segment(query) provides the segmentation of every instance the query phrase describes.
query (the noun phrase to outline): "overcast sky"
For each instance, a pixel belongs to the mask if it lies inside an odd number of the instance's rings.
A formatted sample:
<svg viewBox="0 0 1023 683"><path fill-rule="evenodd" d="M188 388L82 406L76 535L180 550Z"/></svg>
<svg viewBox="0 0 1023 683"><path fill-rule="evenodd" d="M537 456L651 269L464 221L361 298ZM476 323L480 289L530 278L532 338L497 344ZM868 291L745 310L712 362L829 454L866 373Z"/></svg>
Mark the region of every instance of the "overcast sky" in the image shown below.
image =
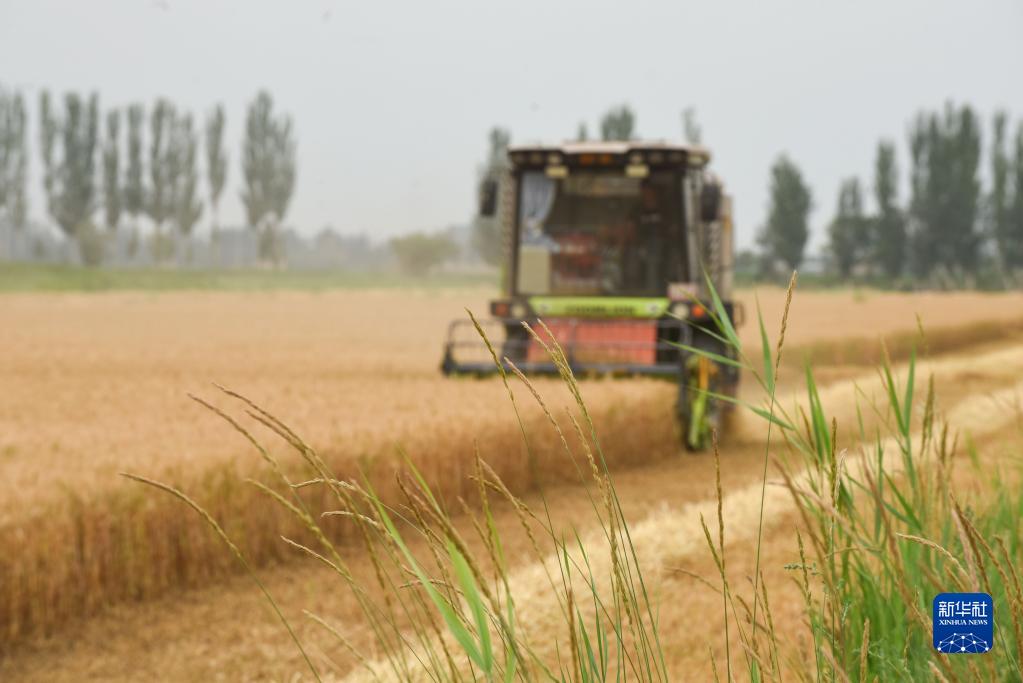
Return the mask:
<svg viewBox="0 0 1023 683"><path fill-rule="evenodd" d="M681 110L695 106L718 171L735 197L740 245L749 245L766 212L768 168L779 152L787 152L803 170L814 191L816 242L833 209L839 180L854 173L869 179L876 140L883 135L897 140L901 169L906 170L905 131L917 109L938 107L949 98L974 104L986 118L999 106L1023 117L1023 4L1017 0L965 2L922 0L623 2L572 0L355 2L220 0L0 0L0 84L23 90L34 105L40 89L98 91L104 108L164 96L200 114L219 101L226 105L231 157L229 184L221 211L224 222L240 222L238 151L245 105L260 87L271 91L279 107L293 116L298 134L299 178L287 222L310 233L328 224L345 233L366 232L378 239L413 229L430 229L467 221L472 211L475 168L485 152L486 129L495 124L509 127L515 141L559 140L573 136L581 119L594 131L601 111L625 101L637 111L638 131L643 137L679 139ZM32 217L42 218L43 204L34 179Z"/></svg>

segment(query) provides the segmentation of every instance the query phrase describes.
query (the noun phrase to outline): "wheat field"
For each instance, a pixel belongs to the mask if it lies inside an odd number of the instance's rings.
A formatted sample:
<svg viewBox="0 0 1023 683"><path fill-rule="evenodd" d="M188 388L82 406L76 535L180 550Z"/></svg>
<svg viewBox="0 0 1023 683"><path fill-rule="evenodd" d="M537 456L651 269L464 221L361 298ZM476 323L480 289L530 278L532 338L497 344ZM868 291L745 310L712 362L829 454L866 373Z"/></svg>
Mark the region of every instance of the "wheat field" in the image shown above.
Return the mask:
<svg viewBox="0 0 1023 683"><path fill-rule="evenodd" d="M86 676L103 680L135 680L154 676L171 680L211 680L221 676L241 680L287 679L303 667L295 649L250 582L243 577L137 605L121 605L75 629L74 636L23 649L0 670L16 680L74 681ZM712 512L714 466L712 457L667 458L644 467L621 470L615 482L637 533L649 527L655 539L672 538L671 544L639 544L642 553L668 553L661 561L643 563L661 585L659 592L665 628L682 629L692 609L708 613L708 632L720 632L719 597L676 568L712 577L714 568L694 529L695 511ZM372 635L332 571L302 561L260 572L306 642L319 654L316 661L323 671L347 672L354 663L332 637L307 619L301 610L309 609L333 621L353 644L365 653L373 652ZM938 364L920 366L921 376L936 371L936 389L945 408L958 423L977 421L978 414L995 420L983 428L997 430L1002 414L1013 406L997 398L1017 381L1023 357L1018 348L1000 346L978 358L972 353L956 354ZM728 444L722 476L725 490L733 493L725 510L741 516L730 521L734 581L741 583L752 570L748 543L741 538L750 525L740 517L750 509L739 493L755 484L763 443ZM776 622L784 628L801 629L803 614L784 603L795 588L783 567L796 553L790 531L796 519L771 513L766 559ZM821 394L827 408L844 425L853 424L857 394L876 395L879 380L869 369L860 369L854 378L831 385ZM547 489L552 515L567 532L574 527L592 536L586 493L577 486L560 485ZM707 680L711 675L706 650L692 650L684 639L670 643L665 653L678 680ZM518 532L515 514L505 506L496 511L498 527L507 531L507 550L523 560L515 576L531 575L529 542ZM357 554L350 558L353 570L370 582L371 563L359 560ZM1019 442L1018 425L1011 425L996 437L1007 444ZM524 609L544 611L542 595L523 604ZM720 664L724 655L722 640L711 643ZM975 435L986 454L992 447L980 432ZM541 504L534 494L525 498L531 506ZM750 417L748 428L757 432L758 420ZM473 529L464 524L459 527L468 537ZM543 634L546 628L538 621L536 631Z"/></svg>
<svg viewBox="0 0 1023 683"><path fill-rule="evenodd" d="M220 398L211 381L240 391L286 419L344 477L364 472L386 490L401 447L445 496L465 493L466 476L476 445L517 493L532 486L518 429L499 380L443 379L437 370L446 323L467 308L483 313L490 291L479 290L384 290L250 293L190 292L75 294L9 294L0 299L5 324L0 336L0 548L0 636L0 644L60 630L72 619L95 614L117 603L154 598L176 588L205 585L237 571L218 543L171 501L150 497L116 475L125 470L170 480L196 496L236 533L257 566L285 560L278 535L299 532L239 478L259 464L244 440L186 396L194 392L216 403ZM800 293L793 306L790 341L849 361L875 353L878 336L913 335L917 313L935 346L963 336L977 340L1019 325L1023 307L1018 295L904 294L838 291ZM672 385L650 380L586 382L586 394L613 466L647 462L676 452ZM536 436L541 476L552 481L572 473L544 456L557 448L533 402L522 401L524 417ZM756 296L767 320L779 319L784 293L767 288ZM562 386L554 380L537 384L557 405ZM750 312L758 305L751 292L740 295ZM755 324L740 330L748 340L756 336Z"/></svg>

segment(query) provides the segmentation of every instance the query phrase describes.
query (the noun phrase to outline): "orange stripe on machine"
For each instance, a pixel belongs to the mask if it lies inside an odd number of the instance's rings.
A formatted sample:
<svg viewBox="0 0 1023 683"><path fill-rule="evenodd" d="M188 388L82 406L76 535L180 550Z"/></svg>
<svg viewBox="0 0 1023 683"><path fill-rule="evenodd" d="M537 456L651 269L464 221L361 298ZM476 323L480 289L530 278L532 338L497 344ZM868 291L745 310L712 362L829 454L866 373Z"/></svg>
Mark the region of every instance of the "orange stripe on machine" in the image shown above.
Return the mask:
<svg viewBox="0 0 1023 683"><path fill-rule="evenodd" d="M572 362L583 364L592 363L654 364L656 360L657 321L632 320L626 321L597 321L582 319L549 319L545 321L553 336L562 347ZM535 340L531 340L527 357L529 362L544 362L549 360L545 351ZM538 326L533 327L545 341L550 337Z"/></svg>

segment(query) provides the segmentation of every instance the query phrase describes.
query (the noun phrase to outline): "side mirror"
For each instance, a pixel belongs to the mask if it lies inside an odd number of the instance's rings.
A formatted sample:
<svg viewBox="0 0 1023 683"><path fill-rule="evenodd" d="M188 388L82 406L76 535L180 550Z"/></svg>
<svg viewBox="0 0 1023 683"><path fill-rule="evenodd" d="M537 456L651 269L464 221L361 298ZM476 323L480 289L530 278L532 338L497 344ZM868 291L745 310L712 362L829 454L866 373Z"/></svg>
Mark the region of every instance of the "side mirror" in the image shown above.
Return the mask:
<svg viewBox="0 0 1023 683"><path fill-rule="evenodd" d="M480 183L479 192L479 215L483 217L493 217L496 213L498 198L498 180L491 178L487 178Z"/></svg>
<svg viewBox="0 0 1023 683"><path fill-rule="evenodd" d="M700 198L701 218L703 222L712 222L717 221L720 215L722 190L720 185L714 181L703 185Z"/></svg>

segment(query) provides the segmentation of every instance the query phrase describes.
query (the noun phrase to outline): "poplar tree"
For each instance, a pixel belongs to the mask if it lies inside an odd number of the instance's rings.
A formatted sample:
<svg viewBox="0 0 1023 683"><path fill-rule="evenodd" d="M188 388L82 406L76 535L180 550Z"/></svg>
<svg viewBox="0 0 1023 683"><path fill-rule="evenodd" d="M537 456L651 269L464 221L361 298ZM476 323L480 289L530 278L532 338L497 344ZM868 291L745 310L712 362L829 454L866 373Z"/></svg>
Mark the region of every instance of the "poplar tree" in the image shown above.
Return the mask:
<svg viewBox="0 0 1023 683"><path fill-rule="evenodd" d="M1007 230L1011 236L1010 242L1014 245L1013 249L1005 255L1006 266L1015 269L1023 268L1023 123L1020 123L1015 137L1014 154L1012 174L1012 197L1009 207L1007 221L1008 226Z"/></svg>
<svg viewBox="0 0 1023 683"><path fill-rule="evenodd" d="M768 220L758 239L770 263L780 261L790 270L795 270L802 261L809 234L809 213L812 207L812 194L797 166L786 155L781 155L771 169L769 211Z"/></svg>
<svg viewBox="0 0 1023 683"><path fill-rule="evenodd" d="M839 274L843 278L850 277L855 266L859 264L868 253L868 243L866 239L866 229L867 223L864 217L861 187L858 178L844 180L840 188L836 215L829 227L830 244L829 248Z"/></svg>
<svg viewBox="0 0 1023 683"><path fill-rule="evenodd" d="M600 122L601 138L606 141L627 141L635 138L635 114L626 103L607 110Z"/></svg>
<svg viewBox="0 0 1023 683"><path fill-rule="evenodd" d="M94 93L86 100L75 93L66 94L64 100L64 116L58 117L52 108L49 93L45 90L40 97L40 131L42 156L44 167L44 184L48 211L67 238L76 240L83 262L90 265L98 263L102 257L101 245L97 246L95 232L91 219L96 200L95 172L98 131L98 98Z"/></svg>
<svg viewBox="0 0 1023 683"><path fill-rule="evenodd" d="M910 129L910 147L912 155L912 197L910 208L913 221L913 250L918 275L927 275L939 266L968 273L975 271L982 237L977 230L980 189L978 174L981 145L979 124L975 112L968 106L957 107L949 102L942 113L920 113Z"/></svg>
<svg viewBox="0 0 1023 683"><path fill-rule="evenodd" d="M120 146L119 142L120 122L120 113L116 110L112 110L107 113L106 120L106 127L102 153L103 165L103 178L104 212L106 227L112 233L116 231L119 224L122 208L122 196L120 184Z"/></svg>
<svg viewBox="0 0 1023 683"><path fill-rule="evenodd" d="M191 237L195 226L202 214L203 206L198 197L198 174L197 165L198 138L191 115L186 115L175 120L172 128L173 134L170 144L173 163L172 174L170 178L173 216L174 224L181 239L187 246L186 258L191 261Z"/></svg>
<svg viewBox="0 0 1023 683"><path fill-rule="evenodd" d="M219 217L219 201L225 185L227 176L228 158L224 143L225 112L222 105L217 105L207 117L205 131L205 144L207 176L212 219L212 230L214 235L218 229Z"/></svg>
<svg viewBox="0 0 1023 683"><path fill-rule="evenodd" d="M906 264L906 254L907 240L905 213L898 207L897 190L898 171L894 143L883 141L878 144L875 160L874 195L878 213L873 218L873 228L871 237L872 259L874 263L886 277L893 279L901 276Z"/></svg>
<svg viewBox="0 0 1023 683"><path fill-rule="evenodd" d="M123 209L131 218L133 222L137 221L137 217L146 210L146 196L144 182L143 153L143 133L145 114L141 104L130 105L127 111L127 133L126 166L122 195L123 199Z"/></svg>
<svg viewBox="0 0 1023 683"><path fill-rule="evenodd" d="M24 228L27 220L27 171L28 157L26 137L26 111L23 98L20 93L7 93L0 89L0 215L6 215L12 227L19 230Z"/></svg>
<svg viewBox="0 0 1023 683"><path fill-rule="evenodd" d="M270 94L262 90L248 107L245 134L243 139L242 170L244 185L241 196L250 227L258 232L260 257L266 261L278 262L281 256L277 233L286 213L294 189L296 172L296 145L293 134L293 125L290 117L275 114Z"/></svg>
<svg viewBox="0 0 1023 683"><path fill-rule="evenodd" d="M159 262L166 260L172 252L172 246L169 238L164 232L164 226L174 213L173 189L178 169L172 139L175 114L174 108L167 100L159 99L150 115L149 160L149 183L145 201L146 212L155 225L152 240L153 259Z"/></svg>
<svg viewBox="0 0 1023 683"><path fill-rule="evenodd" d="M989 233L995 240L1000 263L1004 267L1016 267L1023 258L1023 244L1019 244L1019 236L1013 228L1011 217L1010 173L1012 168L1007 147L1007 133L1008 117L1004 111L995 113L992 129L992 141L990 154L991 168L991 189L986 201L986 215Z"/></svg>

